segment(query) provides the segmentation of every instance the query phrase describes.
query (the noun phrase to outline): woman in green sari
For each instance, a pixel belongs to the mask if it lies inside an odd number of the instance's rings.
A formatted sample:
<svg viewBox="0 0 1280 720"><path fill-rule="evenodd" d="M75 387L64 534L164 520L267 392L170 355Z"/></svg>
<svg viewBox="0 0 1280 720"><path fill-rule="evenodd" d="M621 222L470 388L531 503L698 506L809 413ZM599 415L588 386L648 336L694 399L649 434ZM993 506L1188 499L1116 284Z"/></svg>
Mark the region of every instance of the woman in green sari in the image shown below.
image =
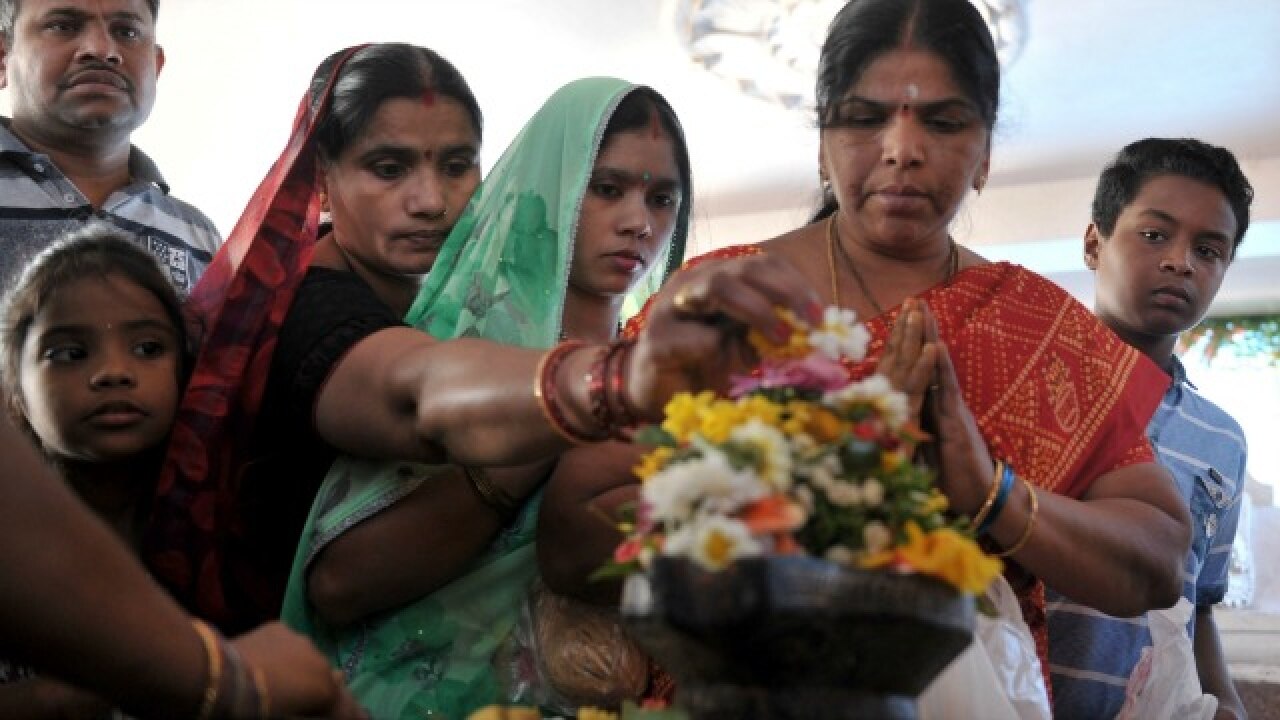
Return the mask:
<svg viewBox="0 0 1280 720"><path fill-rule="evenodd" d="M487 469L380 463L342 457L328 474L304 530L285 600L284 621L313 637L345 672L355 696L377 717L464 717L477 707L511 698L495 658L512 630L537 568L533 544L540 488L551 464ZM565 338L605 343L614 337L625 305L634 310L681 260L688 226L691 179L684 137L670 107L657 92L613 79L591 78L572 82L554 94L532 118L484 182L450 236L408 316L408 322L438 338L480 337L512 345L546 348Z"/></svg>

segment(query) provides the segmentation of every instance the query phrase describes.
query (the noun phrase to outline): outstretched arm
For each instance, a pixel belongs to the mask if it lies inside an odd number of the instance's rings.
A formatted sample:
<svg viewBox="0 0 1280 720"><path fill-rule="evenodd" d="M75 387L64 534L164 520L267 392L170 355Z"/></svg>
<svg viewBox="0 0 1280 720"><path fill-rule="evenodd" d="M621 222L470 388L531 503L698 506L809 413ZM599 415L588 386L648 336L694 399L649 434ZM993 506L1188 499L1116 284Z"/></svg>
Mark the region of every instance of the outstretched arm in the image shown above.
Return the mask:
<svg viewBox="0 0 1280 720"><path fill-rule="evenodd" d="M569 445L548 423L533 390L544 352L503 346L479 339L436 340L411 328L390 328L370 335L350 350L333 369L316 402L316 428L329 443L352 455L488 466L517 464L552 455ZM787 262L764 255L705 263L673 280L653 302L648 323L625 364L625 393L642 420L658 418L667 399L675 392L692 388L723 388L730 370L751 355L745 330L752 327L780 341L789 329L774 315L774 307L785 307L814 320L821 310L805 280ZM599 432L585 378L601 347L583 347L567 354L548 384L567 425L589 434Z"/></svg>
<svg viewBox="0 0 1280 720"><path fill-rule="evenodd" d="M47 468L29 444L7 420L0 420L0 456L6 460L0 474L0 581L8 590L0 595L0 633L8 650L41 669L107 697L133 713L153 717L196 716L208 678L204 645L189 619L155 583L110 529L88 511ZM274 710L284 714L323 714L334 717L362 717L311 643L274 623L244 637L235 644L247 664L262 671Z"/></svg>

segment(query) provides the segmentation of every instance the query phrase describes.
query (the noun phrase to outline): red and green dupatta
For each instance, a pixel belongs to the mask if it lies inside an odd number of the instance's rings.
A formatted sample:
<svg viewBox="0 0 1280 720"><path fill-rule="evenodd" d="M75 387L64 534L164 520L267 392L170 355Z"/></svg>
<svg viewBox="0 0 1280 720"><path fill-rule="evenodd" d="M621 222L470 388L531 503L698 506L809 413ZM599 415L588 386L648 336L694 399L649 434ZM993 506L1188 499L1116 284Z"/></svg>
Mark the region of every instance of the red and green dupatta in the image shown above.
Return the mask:
<svg viewBox="0 0 1280 720"><path fill-rule="evenodd" d="M240 618L229 605L223 588L221 541L238 529L234 507L237 479L236 461L248 439L259 410L275 347L275 338L314 254L320 213L314 131L328 104L338 72L359 46L344 50L325 76L318 76L300 105L287 146L256 191L229 237L192 291L186 305L194 333L202 343L176 418L168 451L162 467L142 555L153 574L192 612L228 630L237 630L256 619Z"/></svg>

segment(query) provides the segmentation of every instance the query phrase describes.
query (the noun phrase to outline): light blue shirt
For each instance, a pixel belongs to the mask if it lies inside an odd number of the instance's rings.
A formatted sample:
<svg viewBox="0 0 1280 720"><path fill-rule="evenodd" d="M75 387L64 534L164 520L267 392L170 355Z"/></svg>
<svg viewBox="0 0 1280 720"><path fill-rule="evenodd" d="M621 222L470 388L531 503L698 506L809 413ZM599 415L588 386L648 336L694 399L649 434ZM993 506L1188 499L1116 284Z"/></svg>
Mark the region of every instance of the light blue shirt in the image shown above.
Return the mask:
<svg viewBox="0 0 1280 720"><path fill-rule="evenodd" d="M1242 429L1229 414L1198 393L1179 361L1173 359L1173 381L1147 428L1158 460L1172 475L1178 491L1188 503L1192 518L1192 542L1185 566L1183 595L1198 607L1219 603L1226 593L1230 550L1236 531L1245 476L1247 449ZM1053 689L1055 718L1089 720L1114 717L1123 703L1125 684L1143 649L1151 644L1146 618L1114 618L1079 604L1049 588L1047 595L1050 670ZM1187 631L1194 632L1194 618Z"/></svg>

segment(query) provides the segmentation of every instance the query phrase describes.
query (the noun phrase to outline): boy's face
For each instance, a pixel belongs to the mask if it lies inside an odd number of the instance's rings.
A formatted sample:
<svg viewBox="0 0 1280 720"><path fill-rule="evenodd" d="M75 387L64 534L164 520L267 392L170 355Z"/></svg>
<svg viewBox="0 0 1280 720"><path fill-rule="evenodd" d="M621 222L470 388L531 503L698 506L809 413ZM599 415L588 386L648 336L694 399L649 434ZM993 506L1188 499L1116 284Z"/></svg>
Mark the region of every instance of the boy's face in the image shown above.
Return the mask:
<svg viewBox="0 0 1280 720"><path fill-rule="evenodd" d="M1096 274L1095 312L1123 337L1140 336L1153 338L1175 335L1194 326L1204 316L1217 292L1231 259L1237 223L1227 199L1220 189L1181 175L1158 175L1147 180L1133 201L1121 211L1111 237L1102 237L1096 225L1089 225L1085 241L1085 262Z"/></svg>

